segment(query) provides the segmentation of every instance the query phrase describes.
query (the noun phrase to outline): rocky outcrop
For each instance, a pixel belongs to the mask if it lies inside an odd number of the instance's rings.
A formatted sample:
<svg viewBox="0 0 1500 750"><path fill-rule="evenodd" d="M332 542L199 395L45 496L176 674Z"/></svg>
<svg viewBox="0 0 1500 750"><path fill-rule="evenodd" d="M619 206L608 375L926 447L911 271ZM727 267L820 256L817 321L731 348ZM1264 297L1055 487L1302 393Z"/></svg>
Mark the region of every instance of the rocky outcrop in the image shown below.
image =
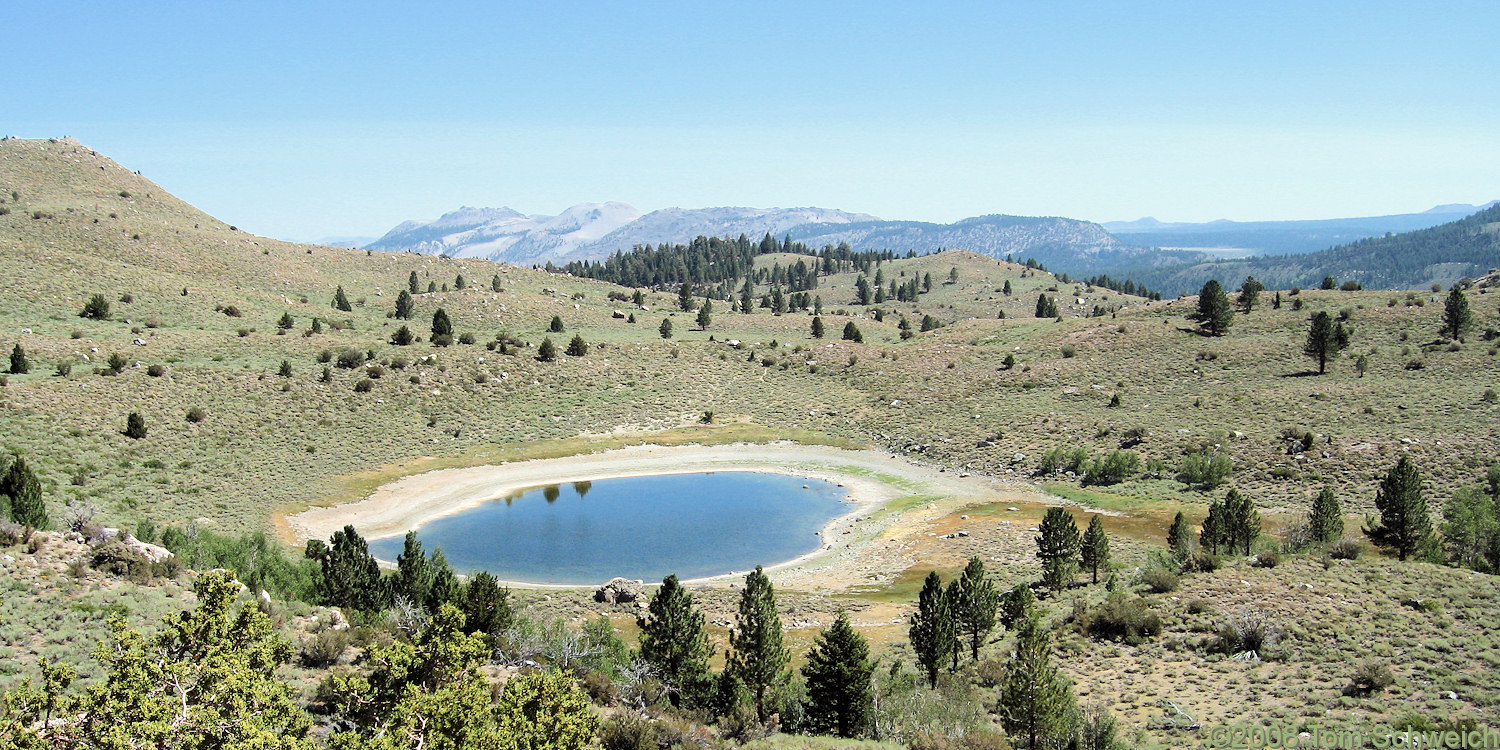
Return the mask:
<svg viewBox="0 0 1500 750"><path fill-rule="evenodd" d="M611 604L636 602L640 597L643 583L638 581L617 577L594 591L594 601Z"/></svg>

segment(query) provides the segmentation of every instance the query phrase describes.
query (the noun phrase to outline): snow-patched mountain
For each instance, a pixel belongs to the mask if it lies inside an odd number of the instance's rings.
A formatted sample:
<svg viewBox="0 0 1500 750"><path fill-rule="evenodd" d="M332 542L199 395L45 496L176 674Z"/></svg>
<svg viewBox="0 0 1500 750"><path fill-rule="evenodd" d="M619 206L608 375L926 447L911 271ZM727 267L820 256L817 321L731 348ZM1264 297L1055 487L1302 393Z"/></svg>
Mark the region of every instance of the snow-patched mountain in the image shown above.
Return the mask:
<svg viewBox="0 0 1500 750"><path fill-rule="evenodd" d="M526 264L571 258L577 250L640 218L639 210L624 203L608 202L575 205L555 216L526 215L509 208L461 208L430 222L406 221L364 247L371 249L415 252L434 255L443 254L455 257L476 257L516 264Z"/></svg>
<svg viewBox="0 0 1500 750"><path fill-rule="evenodd" d="M599 259L617 250L629 251L635 245L655 245L661 243L687 243L699 236L736 237L742 233L757 241L767 232L779 238L795 228L811 224L834 226L880 221L876 216L814 207L780 208L716 207L699 209L669 208L651 212L603 237L598 241L579 248L575 259Z"/></svg>

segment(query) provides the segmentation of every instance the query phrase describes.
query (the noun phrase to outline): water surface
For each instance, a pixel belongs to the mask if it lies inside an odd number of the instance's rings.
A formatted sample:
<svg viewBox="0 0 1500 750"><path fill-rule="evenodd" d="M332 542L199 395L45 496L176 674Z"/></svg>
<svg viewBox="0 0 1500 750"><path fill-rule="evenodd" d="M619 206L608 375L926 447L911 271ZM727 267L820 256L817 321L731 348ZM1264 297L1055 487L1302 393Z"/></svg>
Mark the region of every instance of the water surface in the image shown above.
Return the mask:
<svg viewBox="0 0 1500 750"><path fill-rule="evenodd" d="M819 548L818 532L832 519L849 510L845 490L825 481L757 472L716 472L622 478L539 487L434 520L415 531L426 548L440 547L455 571L487 570L500 579L545 584L598 584L617 576L654 582L673 573L684 579L717 575L786 561ZM383 560L394 561L404 545L402 536L371 540L370 551Z"/></svg>

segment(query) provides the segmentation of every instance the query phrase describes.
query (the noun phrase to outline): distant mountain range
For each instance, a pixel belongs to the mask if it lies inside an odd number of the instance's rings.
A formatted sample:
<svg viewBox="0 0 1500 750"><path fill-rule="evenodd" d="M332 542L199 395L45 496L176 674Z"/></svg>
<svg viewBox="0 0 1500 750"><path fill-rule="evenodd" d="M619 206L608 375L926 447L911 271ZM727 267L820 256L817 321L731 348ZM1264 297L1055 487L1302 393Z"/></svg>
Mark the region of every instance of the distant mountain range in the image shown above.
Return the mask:
<svg viewBox="0 0 1500 750"><path fill-rule="evenodd" d="M1419 213L1319 220L1241 222L1224 220L1202 223L1177 223L1161 222L1149 217L1127 222L1104 222L1103 227L1130 243L1165 248L1183 248L1206 252L1209 256L1232 257L1310 253L1366 238L1427 228L1455 220L1496 204L1492 202L1485 205L1447 204Z"/></svg>

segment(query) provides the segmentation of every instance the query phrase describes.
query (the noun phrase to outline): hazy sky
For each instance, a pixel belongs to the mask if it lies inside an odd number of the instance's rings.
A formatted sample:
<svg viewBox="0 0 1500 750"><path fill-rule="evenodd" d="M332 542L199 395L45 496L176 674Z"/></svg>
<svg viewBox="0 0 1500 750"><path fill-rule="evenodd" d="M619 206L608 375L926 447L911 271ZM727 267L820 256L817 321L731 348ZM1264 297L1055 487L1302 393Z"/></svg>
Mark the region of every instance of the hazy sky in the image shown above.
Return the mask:
<svg viewBox="0 0 1500 750"><path fill-rule="evenodd" d="M644 209L722 205L835 207L895 218L945 221L986 213L1178 220L1312 218L1421 211L1435 204L1500 199L1500 3L1260 2L1025 2L536 3L21 3L8 4L0 31L0 133L29 137L71 135L226 221L258 233L298 239L382 233L404 218L429 219L461 205L508 206L529 213L553 213L578 202L620 200Z"/></svg>

